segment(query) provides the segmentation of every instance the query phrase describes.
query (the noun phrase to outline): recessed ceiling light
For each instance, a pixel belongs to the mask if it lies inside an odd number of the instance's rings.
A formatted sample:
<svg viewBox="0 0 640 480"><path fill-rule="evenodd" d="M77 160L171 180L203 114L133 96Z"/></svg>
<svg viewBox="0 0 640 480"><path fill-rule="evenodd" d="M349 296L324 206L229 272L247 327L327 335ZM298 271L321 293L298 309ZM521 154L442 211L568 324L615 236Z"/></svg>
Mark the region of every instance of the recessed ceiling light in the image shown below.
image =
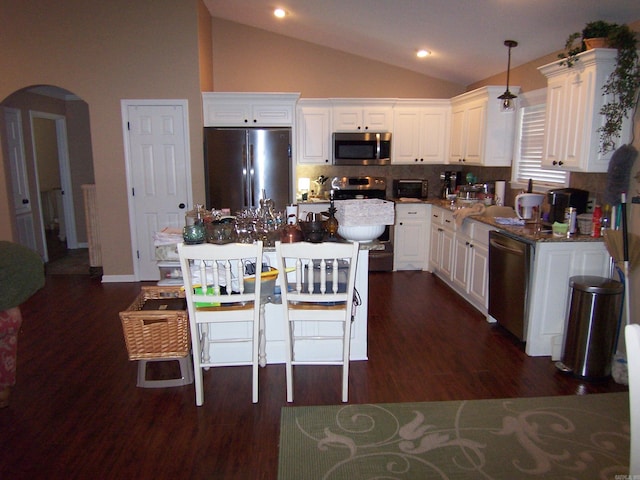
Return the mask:
<svg viewBox="0 0 640 480"><path fill-rule="evenodd" d="M418 50L416 55L420 58L424 58L432 54L431 53L429 50L421 49L422 50Z"/></svg>
<svg viewBox="0 0 640 480"><path fill-rule="evenodd" d="M276 8L274 11L274 15L279 18L283 18L286 16L286 12L284 9L280 8Z"/></svg>

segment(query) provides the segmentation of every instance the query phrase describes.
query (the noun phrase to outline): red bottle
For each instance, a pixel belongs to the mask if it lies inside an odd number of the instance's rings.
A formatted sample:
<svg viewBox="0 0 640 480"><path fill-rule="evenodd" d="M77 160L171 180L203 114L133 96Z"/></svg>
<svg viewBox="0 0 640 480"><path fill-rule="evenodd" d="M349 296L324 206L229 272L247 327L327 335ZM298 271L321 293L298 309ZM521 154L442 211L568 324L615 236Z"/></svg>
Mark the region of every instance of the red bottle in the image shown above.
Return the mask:
<svg viewBox="0 0 640 480"><path fill-rule="evenodd" d="M597 238L601 237L602 221L602 209L600 205L596 205L594 209L593 215L592 226L592 232L591 236Z"/></svg>

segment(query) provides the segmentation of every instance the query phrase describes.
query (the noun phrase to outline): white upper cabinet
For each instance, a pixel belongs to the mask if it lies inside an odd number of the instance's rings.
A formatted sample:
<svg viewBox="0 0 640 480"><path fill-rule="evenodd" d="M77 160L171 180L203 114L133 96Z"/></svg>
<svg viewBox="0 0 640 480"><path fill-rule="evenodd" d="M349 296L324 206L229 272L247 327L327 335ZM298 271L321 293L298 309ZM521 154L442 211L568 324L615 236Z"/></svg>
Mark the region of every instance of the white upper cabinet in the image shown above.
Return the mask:
<svg viewBox="0 0 640 480"><path fill-rule="evenodd" d="M297 145L295 149L298 164L331 164L332 149L331 144L331 108L328 101L323 99L313 100L302 99L298 101L296 116L296 137Z"/></svg>
<svg viewBox="0 0 640 480"><path fill-rule="evenodd" d="M237 126L256 127L285 126L293 127L295 106L299 97L299 93L226 93L208 92L203 94L203 105L204 127L214 126L231 127Z"/></svg>
<svg viewBox="0 0 640 480"><path fill-rule="evenodd" d="M447 153L449 126L450 104L449 100L412 101L403 101L399 100L394 107L393 122L394 129L393 134L393 150L391 163L396 164L443 164L447 162L448 155Z"/></svg>
<svg viewBox="0 0 640 480"><path fill-rule="evenodd" d="M356 102L349 100L342 101L338 99L332 99L333 109L333 131L338 132L364 132L368 131L379 132L390 132L393 128L393 105L394 101L384 101L369 99L360 99Z"/></svg>
<svg viewBox="0 0 640 480"><path fill-rule="evenodd" d="M513 153L515 126L515 112L501 112L500 107L500 102L497 97L504 92L505 87L490 86L477 89L455 97L451 101L451 131L449 147L449 163L460 163L487 166L511 166ZM516 95L519 91L519 87L510 87L510 91Z"/></svg>
<svg viewBox="0 0 640 480"><path fill-rule="evenodd" d="M592 172L607 172L612 152L602 155L600 150L598 129L604 124L604 117L599 113L607 98L602 92L602 87L615 67L616 49L594 49L579 54L577 63L570 68L561 65L559 60L538 68L547 78L547 104L545 124L545 143L542 162L543 167L569 171ZM623 125L622 134L617 144L619 146L629 142L631 121L627 118Z"/></svg>

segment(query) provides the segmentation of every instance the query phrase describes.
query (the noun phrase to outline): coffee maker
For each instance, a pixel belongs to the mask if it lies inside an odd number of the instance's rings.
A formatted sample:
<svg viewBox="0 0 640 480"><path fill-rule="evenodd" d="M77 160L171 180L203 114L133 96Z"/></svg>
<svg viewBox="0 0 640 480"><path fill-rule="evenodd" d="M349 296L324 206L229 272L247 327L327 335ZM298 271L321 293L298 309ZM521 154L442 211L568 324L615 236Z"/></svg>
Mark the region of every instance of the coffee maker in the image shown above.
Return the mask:
<svg viewBox="0 0 640 480"><path fill-rule="evenodd" d="M460 172L446 171L441 173L440 177L441 181L441 198L446 199L448 194L452 194L456 192L456 188L462 184L462 173Z"/></svg>
<svg viewBox="0 0 640 480"><path fill-rule="evenodd" d="M547 191L547 201L549 205L549 212L546 221L550 224L556 222L563 223L565 208L570 207L575 207L578 215L586 212L588 202L589 192L584 190L572 188L560 188Z"/></svg>

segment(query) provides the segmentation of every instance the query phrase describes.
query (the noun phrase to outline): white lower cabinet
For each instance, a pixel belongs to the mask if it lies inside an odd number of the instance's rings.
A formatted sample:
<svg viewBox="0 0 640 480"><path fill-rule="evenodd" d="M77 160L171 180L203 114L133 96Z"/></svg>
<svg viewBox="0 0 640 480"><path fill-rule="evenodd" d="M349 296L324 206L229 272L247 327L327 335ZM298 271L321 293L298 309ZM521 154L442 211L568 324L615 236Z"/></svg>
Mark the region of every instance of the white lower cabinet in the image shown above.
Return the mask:
<svg viewBox="0 0 640 480"><path fill-rule="evenodd" d="M449 283L451 283L453 270L454 248L455 225L452 212L449 210L434 206L432 205L430 235L430 247L429 262L430 270Z"/></svg>
<svg viewBox="0 0 640 480"><path fill-rule="evenodd" d="M395 213L394 236L394 270L429 270L429 264L428 260L430 239L429 234L430 214L432 206L430 204L412 203L404 204L396 202Z"/></svg>
<svg viewBox="0 0 640 480"><path fill-rule="evenodd" d="M454 238L453 267L451 277L451 283L454 289L481 312L486 313L488 305L488 234L492 227L472 220L467 220L462 225L457 227Z"/></svg>
<svg viewBox="0 0 640 480"><path fill-rule="evenodd" d="M569 283L571 277L581 275L609 277L610 257L604 242L585 241L560 242L556 241L537 241L535 245L529 288L527 314L525 329L526 353L530 356L551 356L552 360L560 360L567 312L571 291ZM484 314L488 315L489 245L489 232L497 228L469 218L459 226L455 224L452 211L432 205L431 214L429 264L430 270L451 287L464 299Z"/></svg>
<svg viewBox="0 0 640 480"><path fill-rule="evenodd" d="M571 293L569 283L571 277L581 275L590 275L604 277L609 277L610 258L604 242L537 242L530 288L528 319L526 329L526 353L531 356L552 356L552 360L559 360L562 348L568 301Z"/></svg>
<svg viewBox="0 0 640 480"><path fill-rule="evenodd" d="M488 305L488 236L493 227L470 219L465 220L461 225L456 225L452 211L445 208L433 206L431 216L431 245L429 259L431 271L448 284L467 301L480 311L486 314Z"/></svg>

